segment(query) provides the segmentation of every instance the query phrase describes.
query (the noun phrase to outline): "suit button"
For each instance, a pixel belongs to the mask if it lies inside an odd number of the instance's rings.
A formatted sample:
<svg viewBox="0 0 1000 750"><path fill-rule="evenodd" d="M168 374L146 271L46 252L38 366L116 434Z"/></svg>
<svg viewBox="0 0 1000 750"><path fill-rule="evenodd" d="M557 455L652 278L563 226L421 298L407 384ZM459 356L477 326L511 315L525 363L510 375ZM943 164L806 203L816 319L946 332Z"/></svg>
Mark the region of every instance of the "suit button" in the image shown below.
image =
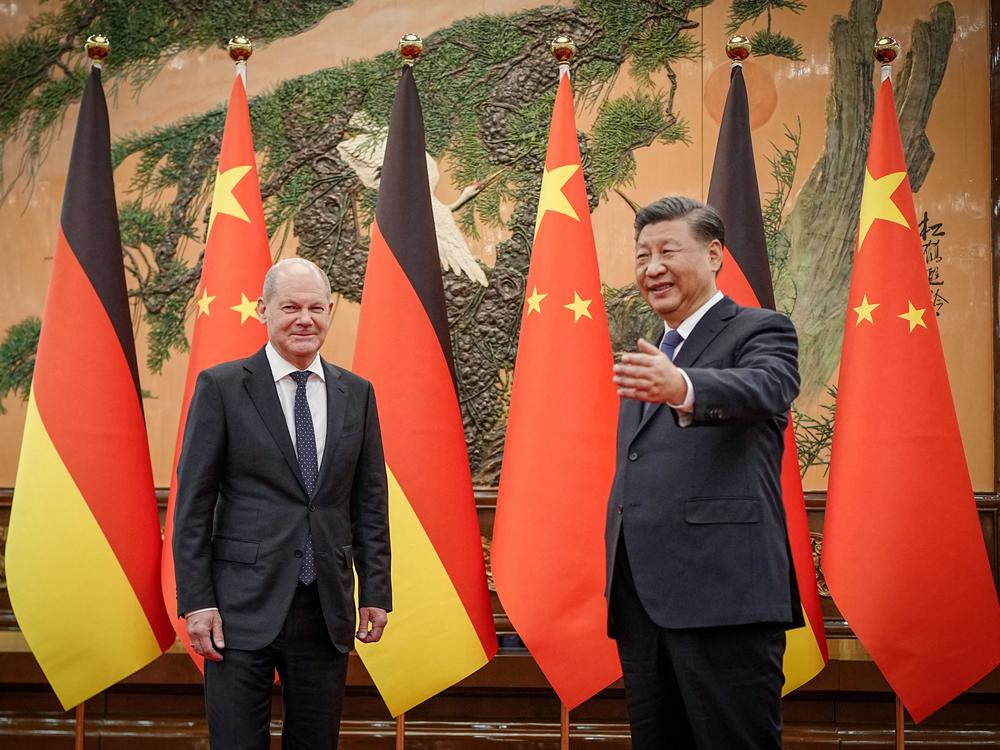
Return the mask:
<svg viewBox="0 0 1000 750"><path fill-rule="evenodd" d="M295 550L294 555L296 558L300 558L303 556L303 552L300 550Z"/></svg>
<svg viewBox="0 0 1000 750"><path fill-rule="evenodd" d="M623 512L623 507L620 503L618 506L617 504L617 510L619 514L622 514Z"/></svg>
<svg viewBox="0 0 1000 750"><path fill-rule="evenodd" d="M315 507L312 503L308 507L309 512L314 512L316 508Z"/></svg>
<svg viewBox="0 0 1000 750"><path fill-rule="evenodd" d="M637 452L631 452L628 456L628 460L632 461L636 461L637 460L639 456Z"/></svg>

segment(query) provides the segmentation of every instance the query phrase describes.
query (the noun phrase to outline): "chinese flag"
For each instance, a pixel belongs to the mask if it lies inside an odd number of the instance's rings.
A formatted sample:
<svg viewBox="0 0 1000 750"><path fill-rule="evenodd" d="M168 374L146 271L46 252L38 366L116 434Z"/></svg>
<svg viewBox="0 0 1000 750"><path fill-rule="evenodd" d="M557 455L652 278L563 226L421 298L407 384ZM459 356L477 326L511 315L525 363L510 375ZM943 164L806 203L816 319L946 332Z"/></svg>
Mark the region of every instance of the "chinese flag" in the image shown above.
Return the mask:
<svg viewBox="0 0 1000 750"><path fill-rule="evenodd" d="M1000 611L978 519L932 302L898 127L890 78L885 75L878 91L861 206L858 245L853 268L840 372L824 538L823 571L836 604L915 720L920 721L979 680L1000 662Z"/></svg>
<svg viewBox="0 0 1000 750"><path fill-rule="evenodd" d="M576 128L569 71L563 67L556 98L541 189L515 368L503 463L498 494L491 559L496 590L511 621L563 703L572 709L622 675L614 642L606 636L604 527L607 501L614 470L618 398L611 377L613 361Z"/></svg>
<svg viewBox="0 0 1000 750"><path fill-rule="evenodd" d="M77 122L25 424L6 547L6 573L11 603L21 632L64 708L74 707L154 660L174 641L159 593L157 571L161 541L123 262L111 162L108 113L98 65L93 67L87 82Z"/></svg>
<svg viewBox="0 0 1000 750"><path fill-rule="evenodd" d="M411 65L403 69L393 105L365 276L353 369L371 381L376 393L388 478L394 607L387 630L378 644L359 645L358 652L393 716L401 714L476 671L495 655L497 646L456 381L427 170L422 111Z"/></svg>
<svg viewBox="0 0 1000 750"><path fill-rule="evenodd" d="M741 65L735 64L732 69L730 87L723 115L707 202L722 215L726 233L723 266L717 280L719 288L740 305L773 309L775 305L751 139L747 93ZM791 557L805 625L788 631L783 668L785 679L783 693L787 694L810 680L823 669L828 657L822 613L817 586L792 420L790 417L785 433L785 447L782 466L782 493Z"/></svg>
<svg viewBox="0 0 1000 750"><path fill-rule="evenodd" d="M244 78L239 71L234 80L224 130L213 196L201 278L196 291L194 328L173 464L167 510L161 569L163 599L173 619L177 635L199 667L204 663L191 649L184 620L177 616L176 589L172 551L173 519L176 490L176 472L190 400L198 374L204 369L226 361L248 356L266 344L266 330L259 321L255 308L271 258L260 193Z"/></svg>

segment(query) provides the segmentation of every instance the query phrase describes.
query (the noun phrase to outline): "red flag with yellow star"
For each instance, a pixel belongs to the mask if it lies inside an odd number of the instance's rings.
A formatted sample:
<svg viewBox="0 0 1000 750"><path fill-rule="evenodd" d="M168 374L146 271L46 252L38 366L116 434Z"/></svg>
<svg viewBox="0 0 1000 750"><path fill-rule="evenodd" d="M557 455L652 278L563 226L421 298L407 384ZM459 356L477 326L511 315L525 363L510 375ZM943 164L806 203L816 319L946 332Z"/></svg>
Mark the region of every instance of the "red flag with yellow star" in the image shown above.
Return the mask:
<svg viewBox="0 0 1000 750"><path fill-rule="evenodd" d="M195 321L172 470L162 556L161 579L164 601L170 614L177 615L176 589L172 551L173 517L176 492L176 472L190 400L198 374L204 369L226 361L248 356L266 344L266 330L259 322L255 308L271 258L260 192L244 77L238 73L233 84L224 130L210 214L202 272L194 302ZM191 650L184 619L174 616L174 630L200 669L204 661Z"/></svg>
<svg viewBox="0 0 1000 750"><path fill-rule="evenodd" d="M613 360L576 129L568 68L563 68L555 101L526 288L496 512L491 560L496 590L513 625L564 704L572 709L622 675L615 646L606 633L604 525L607 499L614 471L618 397L611 377Z"/></svg>
<svg viewBox="0 0 1000 750"><path fill-rule="evenodd" d="M858 245L853 268L840 372L824 538L823 568L830 591L844 616L915 720L919 722L991 671L1000 661L1000 613L975 504L931 296L896 117L891 82L886 75L877 95L861 208Z"/></svg>

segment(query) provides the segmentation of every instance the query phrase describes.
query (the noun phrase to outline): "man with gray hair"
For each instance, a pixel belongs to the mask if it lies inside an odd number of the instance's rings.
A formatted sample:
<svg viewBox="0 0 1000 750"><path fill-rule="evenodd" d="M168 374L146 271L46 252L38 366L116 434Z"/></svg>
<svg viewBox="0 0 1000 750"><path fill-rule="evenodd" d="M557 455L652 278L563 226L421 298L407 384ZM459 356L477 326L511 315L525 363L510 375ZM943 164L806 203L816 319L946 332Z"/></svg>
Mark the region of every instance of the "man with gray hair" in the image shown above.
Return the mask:
<svg viewBox="0 0 1000 750"><path fill-rule="evenodd" d="M773 311L740 307L715 287L725 242L723 222L714 210L693 199L671 196L644 207L635 218L635 272L638 291L665 324L658 347L640 338L637 352L627 353L613 371L621 400L616 470L609 501L606 536L609 635L618 640L634 749L648 750L780 750L782 665L786 629L804 624L788 550L780 477L787 414L799 387L796 332L788 318Z"/></svg>
<svg viewBox="0 0 1000 750"><path fill-rule="evenodd" d="M179 616L185 616L193 650L205 658L205 693L212 750L264 750L270 747L271 696L275 669L281 678L284 712L282 748L317 750L336 748L348 658L354 636L364 644L379 641L391 606L390 563L386 473L374 394L370 382L323 360L318 354L328 330L332 308L328 278L315 264L297 257L276 263L267 273L256 311L268 330L268 343L253 356L204 370L199 375L189 411L177 473L178 486L173 542ZM360 584L357 629L354 608L354 567Z"/></svg>

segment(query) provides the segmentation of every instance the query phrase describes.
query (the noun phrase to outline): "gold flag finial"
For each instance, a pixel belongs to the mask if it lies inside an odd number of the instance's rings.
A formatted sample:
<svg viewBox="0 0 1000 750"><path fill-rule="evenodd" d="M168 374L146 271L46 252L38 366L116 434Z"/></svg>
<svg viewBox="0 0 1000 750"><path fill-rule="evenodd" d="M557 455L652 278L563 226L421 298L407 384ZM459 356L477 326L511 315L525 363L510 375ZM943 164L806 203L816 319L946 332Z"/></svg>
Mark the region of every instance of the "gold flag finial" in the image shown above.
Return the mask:
<svg viewBox="0 0 1000 750"><path fill-rule="evenodd" d="M412 66L419 60L423 50L423 42L420 36L412 33L407 33L400 38L399 45L399 50L405 65Z"/></svg>
<svg viewBox="0 0 1000 750"><path fill-rule="evenodd" d="M253 52L253 46L251 41L247 36L241 35L236 35L230 39L226 46L227 51L231 59L238 64L245 63L251 56Z"/></svg>
<svg viewBox="0 0 1000 750"><path fill-rule="evenodd" d="M559 35L550 42L550 52L557 62L561 65L565 64L568 65L572 59L576 56L577 48L574 42L569 36L563 35Z"/></svg>
<svg viewBox="0 0 1000 750"><path fill-rule="evenodd" d="M726 44L725 49L727 57L735 63L745 61L752 53L752 45L748 37L741 35L735 35L730 37Z"/></svg>
<svg viewBox="0 0 1000 750"><path fill-rule="evenodd" d="M881 36L874 44L873 54L875 59L882 65L889 65L897 58L900 52L900 45L892 36Z"/></svg>
<svg viewBox="0 0 1000 750"><path fill-rule="evenodd" d="M89 58L97 65L101 65L109 55L111 47L110 43L107 37L101 34L96 34L88 37L85 44L85 49Z"/></svg>

